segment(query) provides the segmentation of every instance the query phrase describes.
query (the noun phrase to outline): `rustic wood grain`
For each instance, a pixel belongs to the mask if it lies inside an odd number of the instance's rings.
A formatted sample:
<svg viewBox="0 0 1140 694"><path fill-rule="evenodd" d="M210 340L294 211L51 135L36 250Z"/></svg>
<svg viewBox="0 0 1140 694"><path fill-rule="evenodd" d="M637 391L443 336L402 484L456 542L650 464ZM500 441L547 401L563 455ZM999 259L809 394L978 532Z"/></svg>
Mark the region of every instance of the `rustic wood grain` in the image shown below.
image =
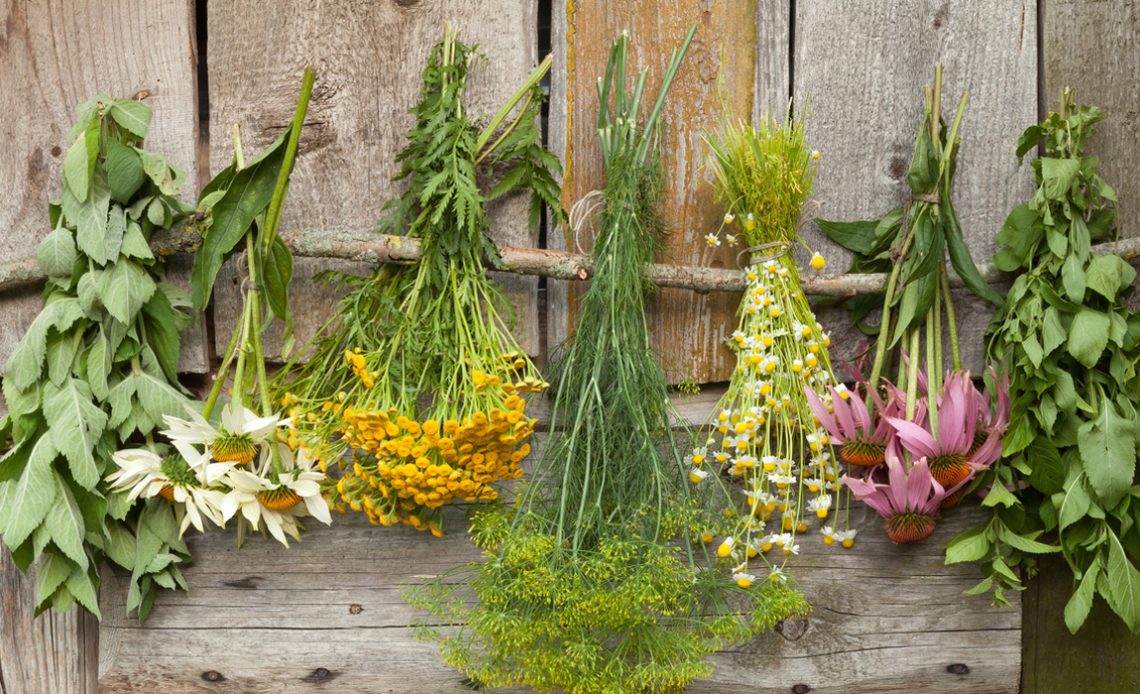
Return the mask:
<svg viewBox="0 0 1140 694"><path fill-rule="evenodd" d="M1020 131L1037 120L1037 55L1036 4L1030 0L982 0L971 4L926 0L902 4L845 0L829 3L801 2L796 4L794 60L794 94L798 106L806 102L810 112L807 124L808 142L823 153L816 179L816 197L823 205L820 216L831 219L874 219L900 204L909 190L905 182L915 134L922 115L922 86L931 82L935 61L944 64L943 109L951 118L960 93L967 91L971 97L961 128L962 141L956 179L955 204L975 262L987 261L993 251L993 238L1011 208L1027 199L1032 190L1032 171L1018 168L1014 150ZM829 311L820 314L841 354L860 339L843 314ZM812 227L804 231L809 244L822 252L835 269L847 266L848 256ZM992 310L979 305L980 311L958 311L964 334L987 320ZM982 362L982 342L963 342L965 364L977 371Z"/></svg>
<svg viewBox="0 0 1140 694"><path fill-rule="evenodd" d="M489 60L473 69L468 92L470 112L491 116L537 65L536 6L533 0L381 0L374 2L344 0L316 3L300 0L260 4L255 12L238 0L216 0L209 5L210 169L216 172L228 164L233 154L229 132L239 124L248 153L258 150L280 134L293 113L301 73L306 64L314 66L318 74L282 223L282 232L318 232L339 240L368 238L374 234L383 204L403 189L390 179L399 171L394 157L405 144L405 134L414 122L409 110L419 98L421 70L432 46L442 37L444 23L450 20L464 43L476 43ZM329 319L333 294L313 289L311 276L330 265L364 274L369 266L298 259L293 285L298 341L302 342ZM517 338L529 352L538 347L537 278L500 278L517 308ZM536 231L527 227L527 198L518 197L503 204L492 216L493 235L500 242L518 246L535 246ZM227 270L215 299L216 347L223 352L240 311L240 294L232 289L233 273ZM279 354L281 329L276 325L267 338L267 354Z"/></svg>
<svg viewBox="0 0 1140 694"><path fill-rule="evenodd" d="M74 608L65 613L49 612L34 618L34 576L26 576L20 572L5 549L0 548L0 694L96 694L99 626L93 616Z"/></svg>
<svg viewBox="0 0 1140 694"><path fill-rule="evenodd" d="M1089 154L1101 158L1100 174L1116 188L1118 195L1119 224L1123 236L1140 236L1137 219L1140 214L1140 180L1137 176L1137 154L1140 150L1140 83L1136 78L1140 71L1140 7L1128 0L1104 0L1097 2L1074 0L1051 0L1043 2L1042 31L1043 54L1042 95L1043 116L1057 108L1061 89L1072 86L1078 103L1096 104L1105 110L1106 118L1090 141Z"/></svg>
<svg viewBox="0 0 1140 694"><path fill-rule="evenodd" d="M0 190L5 191L5 202L0 208L0 261L33 257L40 239L50 230L47 223L47 202L59 195L59 179L76 106L98 93L127 97L147 91L146 103L155 112L146 146L162 153L188 173L183 197L194 198L197 192L197 113L192 1L166 0L148 3L114 0L27 2L15 0L0 4L0 111L0 138L5 144L5 155L0 162ZM0 365L5 361L42 305L38 292L22 291L0 295L5 319L0 325ZM184 371L205 371L202 331L185 337L192 348L185 350L181 366Z"/></svg>
<svg viewBox="0 0 1140 694"><path fill-rule="evenodd" d="M595 0L555 1L553 42L556 68L552 84L551 149L564 159L563 204L568 207L591 190L604 186L604 174L595 130L598 108L596 81L604 71L610 45L626 29L631 37L630 72L650 67L646 93L655 94L671 50L679 45L692 22L700 26L663 109L665 192L661 213L669 228L659 259L672 264L735 267L735 252L730 248L710 249L702 237L717 226L722 213L714 200L703 132L720 124L726 105L736 117L751 119L757 79L768 79L756 76L757 23L773 18L770 8L758 13L754 0L718 4L710 0L686 0L667 4L638 0L615 5ZM678 289L656 293L650 307L651 331L669 379L675 382L690 379L700 382L726 380L734 363L723 341L735 326L736 295L696 294ZM549 291L549 344L556 345L572 330L576 289L552 282ZM577 235L564 228L549 233L548 247L564 250L588 250L591 236L587 228ZM787 33L778 27L766 27L763 48L777 52L778 37ZM725 90L723 102L715 85L723 77Z"/></svg>
<svg viewBox="0 0 1140 694"><path fill-rule="evenodd" d="M107 608L100 641L100 691L105 694L329 691L344 693L463 691L458 674L441 663L433 646L415 640L410 627L420 616L402 601L401 586L443 573L479 555L462 534L462 515L457 511L449 517L448 536L438 541L407 528L374 528L358 515L334 517L334 528L313 527L303 542L286 551L271 540L254 539L236 551L232 536L216 533L191 540L196 563L185 571L190 593L164 593L144 628L121 613L126 577L108 578L102 598ZM736 650L716 655L717 674L689 690L695 693L786 692L801 683L816 692L1016 692L1018 678L1020 609L991 609L985 599L961 596L961 591L977 581L974 566L943 567L942 544L979 518L975 510L963 508L944 521L930 542L914 547L895 547L884 539L879 518L858 508L853 514L862 530L855 550L828 549L813 538L806 541L792 571L815 607L813 615Z"/></svg>

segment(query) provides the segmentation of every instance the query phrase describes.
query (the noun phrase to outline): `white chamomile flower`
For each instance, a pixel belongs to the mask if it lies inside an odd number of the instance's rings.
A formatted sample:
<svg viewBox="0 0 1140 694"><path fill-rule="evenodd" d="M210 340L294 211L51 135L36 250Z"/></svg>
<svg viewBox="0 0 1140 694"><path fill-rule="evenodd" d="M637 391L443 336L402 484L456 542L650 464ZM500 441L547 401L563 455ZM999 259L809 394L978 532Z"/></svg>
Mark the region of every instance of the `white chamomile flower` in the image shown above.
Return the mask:
<svg viewBox="0 0 1140 694"><path fill-rule="evenodd" d="M755 582L756 577L752 574L744 572L738 572L733 574L733 579L740 588L747 589Z"/></svg>
<svg viewBox="0 0 1140 694"><path fill-rule="evenodd" d="M711 247L717 247L721 246L721 240L718 235L713 233L708 233L710 234L706 234L704 238L707 244Z"/></svg>

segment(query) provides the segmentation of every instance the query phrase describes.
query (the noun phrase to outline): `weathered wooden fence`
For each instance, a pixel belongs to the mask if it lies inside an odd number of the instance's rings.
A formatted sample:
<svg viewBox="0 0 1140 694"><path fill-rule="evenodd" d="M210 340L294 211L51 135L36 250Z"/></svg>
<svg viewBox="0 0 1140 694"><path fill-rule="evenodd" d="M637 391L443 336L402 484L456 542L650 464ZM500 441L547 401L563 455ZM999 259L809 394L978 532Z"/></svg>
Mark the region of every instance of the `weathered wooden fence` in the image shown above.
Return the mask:
<svg viewBox="0 0 1140 694"><path fill-rule="evenodd" d="M390 180L417 92L420 65L448 19L490 59L475 79L476 107L496 105L536 62L547 35L556 60L551 79L550 144L566 165L564 200L569 204L602 182L595 136L595 80L604 65L605 46L623 29L632 33L636 61L659 76L669 50L694 20L701 29L667 105L668 196L664 216L674 224L661 263L734 268L734 251L709 249L700 239L720 215L711 194L701 134L728 110L741 117L807 104L809 141L823 153L816 181L824 216L843 219L875 217L902 200L914 129L921 113L920 90L937 60L945 65L946 91L969 91L956 200L976 262L987 260L1004 214L1032 189L1031 173L1017 167L1013 151L1018 133L1045 113L1063 84L1109 113L1094 143L1119 194L1124 235L1135 235L1140 203L1140 45L1140 11L1132 0L672 0L553 0L287 0L253 3L230 0L5 0L0 6L0 127L5 156L0 161L0 264L28 258L47 229L45 204L56 192L74 106L92 94L144 95L156 114L150 142L188 172L186 196L229 160L229 130L239 123L250 148L262 146L286 127L301 67L312 63L319 75L282 229L329 248L371 239L382 204L398 190ZM399 587L476 556L460 533L434 541L405 528L377 529L356 518L339 518L287 552L271 542L250 542L239 553L224 533L191 540L196 563L185 572L191 591L163 596L144 628L122 613L124 581L106 569L103 624L75 613L31 618L31 587L6 557L0 558L0 694L255 692L462 692L459 676L441 665L431 646L415 641ZM1112 617L1094 617L1079 639L1064 634L1059 611L1067 590L1067 569L1047 570L1021 609L999 609L959 593L976 579L972 566L943 567L939 546L972 519L961 510L925 545L901 550L882 539L870 517L856 551L826 553L811 544L794 568L816 612L738 651L719 655L717 676L692 690L708 692L1051 692L1062 682L1080 683L1083 691L1140 691L1135 642ZM725 380L732 365L722 340L733 328L737 294L660 290L653 307L655 338L671 377L708 383ZM572 322L577 287L560 279L504 276L519 313L519 337L528 350L539 355L565 335ZM182 369L200 375L228 339L240 301L233 274L221 276L210 319L188 336ZM302 339L328 318L331 296L308 282L322 268L366 271L362 263L343 259L299 258L294 294ZM525 225L524 202L508 200L494 214L497 239L513 246L574 250L590 241L553 228L543 237ZM0 358L6 357L41 305L33 283L1 295ZM987 307L963 295L968 364L978 367ZM841 312L822 312L840 350L850 354L857 342ZM847 258L812 230L808 238L839 270ZM694 421L702 420L716 391L682 403Z"/></svg>

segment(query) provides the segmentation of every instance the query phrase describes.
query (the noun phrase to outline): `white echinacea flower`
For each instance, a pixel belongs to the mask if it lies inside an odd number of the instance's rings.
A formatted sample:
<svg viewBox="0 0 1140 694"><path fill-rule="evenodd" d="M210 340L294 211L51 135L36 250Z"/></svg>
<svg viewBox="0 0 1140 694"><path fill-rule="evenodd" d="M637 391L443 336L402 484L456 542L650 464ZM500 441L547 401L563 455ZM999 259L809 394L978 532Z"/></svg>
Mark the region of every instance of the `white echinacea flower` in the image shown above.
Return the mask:
<svg viewBox="0 0 1140 694"><path fill-rule="evenodd" d="M221 473L204 454L198 454L207 460L187 460L183 455L173 454L163 457L148 449L129 449L116 452L111 458L119 469L106 477L113 490L127 492L130 501L161 496L174 505L180 517L180 536L192 524L198 531L204 532L204 518L219 526L223 525L221 506L224 497L220 491L208 488L205 478L207 474L217 475Z"/></svg>

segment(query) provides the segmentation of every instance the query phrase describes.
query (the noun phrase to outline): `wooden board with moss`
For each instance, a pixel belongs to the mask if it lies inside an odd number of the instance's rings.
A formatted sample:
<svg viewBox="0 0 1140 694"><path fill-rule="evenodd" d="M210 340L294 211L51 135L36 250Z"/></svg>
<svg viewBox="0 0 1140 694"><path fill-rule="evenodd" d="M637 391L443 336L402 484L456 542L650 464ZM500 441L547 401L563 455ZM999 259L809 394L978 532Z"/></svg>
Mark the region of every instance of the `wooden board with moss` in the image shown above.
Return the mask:
<svg viewBox="0 0 1140 694"><path fill-rule="evenodd" d="M337 241L373 238L383 204L404 189L390 179L400 170L395 158L414 119L409 112L419 96L419 70L448 20L466 43L477 44L487 59L472 70L472 111L490 116L537 64L535 4L524 0L505 3L480 0L446 3L392 2L360 3L343 0L316 4L300 0L265 4L256 13L237 0L214 0L209 8L210 169L219 171L230 159L229 131L239 124L249 150L259 149L279 135L292 112L291 85L306 63L314 65L319 75L305 129L282 233L316 231ZM296 336L300 345L328 320L334 295L312 284L312 275L329 268L366 274L372 270L367 264L298 259L295 266ZM516 336L529 353L538 350L537 278L511 276L502 280L517 308ZM534 246L537 238L527 224L527 198L523 196L501 203L491 223L498 242L516 246ZM217 325L232 325L241 307L234 273L223 274L215 301ZM280 354L280 327L269 330L266 343L268 356ZM224 350L230 333L218 331L217 350Z"/></svg>

